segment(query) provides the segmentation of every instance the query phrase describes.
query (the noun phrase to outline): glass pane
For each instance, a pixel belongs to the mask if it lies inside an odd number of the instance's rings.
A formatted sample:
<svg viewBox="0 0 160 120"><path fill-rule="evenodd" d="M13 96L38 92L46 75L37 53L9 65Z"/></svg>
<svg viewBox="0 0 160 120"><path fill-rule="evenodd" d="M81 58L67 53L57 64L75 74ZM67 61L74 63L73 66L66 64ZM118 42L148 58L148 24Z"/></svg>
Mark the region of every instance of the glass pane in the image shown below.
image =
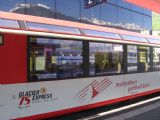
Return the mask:
<svg viewBox="0 0 160 120"><path fill-rule="evenodd" d="M131 19L132 27L133 25L135 29L139 31L138 32L142 31L143 29L143 15L139 13L135 12L131 12Z"/></svg>
<svg viewBox="0 0 160 120"><path fill-rule="evenodd" d="M0 26L4 27L8 27L19 28L18 22L14 20L4 19L0 19Z"/></svg>
<svg viewBox="0 0 160 120"><path fill-rule="evenodd" d="M86 35L96 36L110 38L114 38L121 39L119 35L117 34L105 32L100 31L88 30L85 29L83 30Z"/></svg>
<svg viewBox="0 0 160 120"><path fill-rule="evenodd" d="M118 44L99 43L94 42L90 42L89 45L89 54L90 70L89 68L90 72L90 75L99 75L108 74L117 73L121 73L123 72L122 63L123 50L123 46Z"/></svg>
<svg viewBox="0 0 160 120"><path fill-rule="evenodd" d="M30 52L30 76L32 80L39 80L57 78L65 78L78 77L83 75L82 64L83 60L82 53L82 43L81 41L63 40L48 38L30 38L30 47L31 45Z"/></svg>
<svg viewBox="0 0 160 120"><path fill-rule="evenodd" d="M131 11L121 8L117 8L118 10L118 18L117 16L118 20L118 25L121 29L125 29L134 30L136 29L135 25L134 27L132 23L131 25Z"/></svg>
<svg viewBox="0 0 160 120"><path fill-rule="evenodd" d="M142 7L137 6L133 4L131 4L131 10L141 13L142 13L143 10Z"/></svg>
<svg viewBox="0 0 160 120"><path fill-rule="evenodd" d="M27 22L28 27L29 29L38 30L52 31L55 32L62 32L69 33L80 34L77 29L77 28L68 27L58 26L51 25L47 24L43 24L37 23Z"/></svg>
<svg viewBox="0 0 160 120"><path fill-rule="evenodd" d="M156 70L160 70L160 48L154 48L153 51L153 69Z"/></svg>
<svg viewBox="0 0 160 120"><path fill-rule="evenodd" d="M25 12L25 6L24 8L25 4L25 0L1 0L0 5L0 11L12 12L16 13L20 13L24 14Z"/></svg>
<svg viewBox="0 0 160 120"><path fill-rule="evenodd" d="M55 18L56 11L55 10L55 0L26 0L26 14L31 15L39 16L44 17Z"/></svg>
<svg viewBox="0 0 160 120"><path fill-rule="evenodd" d="M142 10L143 14L144 14L151 17L152 15L152 11L144 8L142 8Z"/></svg>
<svg viewBox="0 0 160 120"><path fill-rule="evenodd" d="M131 17L132 21L132 26L134 26L137 31L138 29L139 33L142 29L143 31L143 15L135 12L131 12L132 17L131 15L132 19Z"/></svg>
<svg viewBox="0 0 160 120"><path fill-rule="evenodd" d="M121 35L123 39L128 40L136 41L143 42L149 42L144 38L136 36L123 35Z"/></svg>
<svg viewBox="0 0 160 120"><path fill-rule="evenodd" d="M80 17L80 13L81 1L79 0L57 0L56 2L57 16L58 19L62 19L72 21L79 21Z"/></svg>
<svg viewBox="0 0 160 120"><path fill-rule="evenodd" d="M4 44L3 43L3 40L1 35L0 37L0 45Z"/></svg>
<svg viewBox="0 0 160 120"><path fill-rule="evenodd" d="M148 31L151 30L152 30L152 17L150 16L143 15L143 26L144 30L147 30L145 31L149 30Z"/></svg>
<svg viewBox="0 0 160 120"><path fill-rule="evenodd" d="M117 0L109 0L106 2L112 4L117 5Z"/></svg>
<svg viewBox="0 0 160 120"><path fill-rule="evenodd" d="M137 57L137 46L129 45L127 47L127 70L128 72L132 72L137 71L137 60L138 62Z"/></svg>
<svg viewBox="0 0 160 120"><path fill-rule="evenodd" d="M149 42L152 43L159 43L160 45L160 39L148 38Z"/></svg>
<svg viewBox="0 0 160 120"><path fill-rule="evenodd" d="M82 22L92 24L96 24L100 25L101 23L100 12L100 8L101 4L95 5L97 6L91 7L86 9L84 5L85 5L85 0L81 0L81 5L80 3L81 7L81 13L80 17L81 15L81 20Z"/></svg>
<svg viewBox="0 0 160 120"><path fill-rule="evenodd" d="M138 54L139 60L138 71L141 72L149 71L150 69L150 48L148 47L143 46L139 46L138 49Z"/></svg>
<svg viewBox="0 0 160 120"><path fill-rule="evenodd" d="M101 24L109 27L114 27L114 29L117 25L118 27L117 22L117 15L118 17L117 7L113 5L109 4L101 4Z"/></svg>
<svg viewBox="0 0 160 120"><path fill-rule="evenodd" d="M117 0L117 5L124 8L130 9L131 5L131 4L128 3L123 0Z"/></svg>

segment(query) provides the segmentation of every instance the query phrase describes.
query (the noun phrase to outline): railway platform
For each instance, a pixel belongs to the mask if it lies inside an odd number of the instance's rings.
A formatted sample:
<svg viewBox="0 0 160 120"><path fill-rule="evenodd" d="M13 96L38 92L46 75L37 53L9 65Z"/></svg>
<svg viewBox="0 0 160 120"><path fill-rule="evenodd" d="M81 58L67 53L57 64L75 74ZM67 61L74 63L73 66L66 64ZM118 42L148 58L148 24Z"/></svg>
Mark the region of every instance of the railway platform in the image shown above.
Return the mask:
<svg viewBox="0 0 160 120"><path fill-rule="evenodd" d="M133 102L134 101L129 101L121 103L120 103L110 106L103 107L91 110L84 111L73 114L71 114L66 116L62 116L57 118L53 118L47 119L45 120L160 120L160 97L158 96L155 97L142 100L139 99Z"/></svg>

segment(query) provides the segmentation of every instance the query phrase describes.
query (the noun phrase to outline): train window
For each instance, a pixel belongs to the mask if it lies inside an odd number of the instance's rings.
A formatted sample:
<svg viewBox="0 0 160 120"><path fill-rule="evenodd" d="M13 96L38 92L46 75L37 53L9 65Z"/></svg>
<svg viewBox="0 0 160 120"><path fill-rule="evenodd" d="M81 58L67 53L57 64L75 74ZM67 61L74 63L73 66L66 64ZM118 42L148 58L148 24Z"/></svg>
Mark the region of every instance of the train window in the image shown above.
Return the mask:
<svg viewBox="0 0 160 120"><path fill-rule="evenodd" d="M156 70L160 70L160 48L153 48L153 69Z"/></svg>
<svg viewBox="0 0 160 120"><path fill-rule="evenodd" d="M138 70L137 67L137 60L138 62L137 53L137 46L132 45L128 45L127 48L127 71L130 72L136 72Z"/></svg>
<svg viewBox="0 0 160 120"><path fill-rule="evenodd" d="M80 33L77 28L71 27L59 26L47 24L38 23L28 22L27 23L29 29L42 30L49 31L58 32L62 32L76 34L80 34Z"/></svg>
<svg viewBox="0 0 160 120"><path fill-rule="evenodd" d="M136 36L125 35L121 35L123 39L128 40L136 41L143 42L149 42L144 38Z"/></svg>
<svg viewBox="0 0 160 120"><path fill-rule="evenodd" d="M4 19L0 18L0 26L4 27L8 27L19 28L18 22L14 20Z"/></svg>
<svg viewBox="0 0 160 120"><path fill-rule="evenodd" d="M0 45L3 45L3 38L4 37L0 36Z"/></svg>
<svg viewBox="0 0 160 120"><path fill-rule="evenodd" d="M150 69L150 48L148 47L143 46L139 46L138 49L138 59L139 57L138 66L138 71L141 72L149 71Z"/></svg>
<svg viewBox="0 0 160 120"><path fill-rule="evenodd" d="M79 77L83 75L82 64L83 60L82 53L82 42L80 41L67 40L63 40L48 38L37 38L31 37L30 40L30 76L32 80L36 80L51 79Z"/></svg>
<svg viewBox="0 0 160 120"><path fill-rule="evenodd" d="M92 30L83 29L83 32L87 35L95 36L102 37L110 38L121 39L119 35L114 33L105 32Z"/></svg>
<svg viewBox="0 0 160 120"><path fill-rule="evenodd" d="M116 44L102 43L90 42L89 45L89 56L90 68L89 73L90 71L90 75L99 75L110 74L121 73L123 72L122 65L123 48L123 45Z"/></svg>

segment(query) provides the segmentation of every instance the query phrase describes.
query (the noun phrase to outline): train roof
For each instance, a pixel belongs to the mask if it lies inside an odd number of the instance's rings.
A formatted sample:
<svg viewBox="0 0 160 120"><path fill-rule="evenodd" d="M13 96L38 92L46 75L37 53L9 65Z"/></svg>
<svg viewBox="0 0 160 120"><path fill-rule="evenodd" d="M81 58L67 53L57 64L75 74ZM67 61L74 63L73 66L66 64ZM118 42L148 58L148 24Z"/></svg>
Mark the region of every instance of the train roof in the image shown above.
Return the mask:
<svg viewBox="0 0 160 120"><path fill-rule="evenodd" d="M47 18L21 14L5 12L0 12L0 32L3 33L7 32L12 33L24 34L42 36L66 38L71 38L87 40L92 40L103 41L121 43L136 44L145 45L156 46L160 46L160 37L150 36L152 35L145 35L138 33L122 30L111 28L95 25L86 24L82 23L68 21L55 19Z"/></svg>

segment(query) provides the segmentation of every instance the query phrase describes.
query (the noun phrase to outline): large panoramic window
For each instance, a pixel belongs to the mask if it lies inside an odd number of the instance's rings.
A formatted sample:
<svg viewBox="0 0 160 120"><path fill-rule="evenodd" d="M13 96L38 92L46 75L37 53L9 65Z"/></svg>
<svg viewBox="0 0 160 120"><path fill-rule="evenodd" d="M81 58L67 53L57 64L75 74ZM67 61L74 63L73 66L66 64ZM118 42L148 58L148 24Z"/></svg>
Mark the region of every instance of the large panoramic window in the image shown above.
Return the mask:
<svg viewBox="0 0 160 120"><path fill-rule="evenodd" d="M156 70L160 70L160 48L154 48L153 51L153 69Z"/></svg>
<svg viewBox="0 0 160 120"><path fill-rule="evenodd" d="M67 78L78 77L83 75L82 66L82 60L83 62L82 53L82 42L80 41L67 40L63 40L48 38L37 38L31 37L30 40L30 76L31 80L38 80L62 78Z"/></svg>
<svg viewBox="0 0 160 120"><path fill-rule="evenodd" d="M91 42L89 44L89 56L90 68L89 73L90 71L90 75L99 75L110 74L121 73L123 72L122 65L123 48L123 46L118 44L101 43Z"/></svg>
<svg viewBox="0 0 160 120"><path fill-rule="evenodd" d="M138 70L137 67L138 69L137 64L138 59L137 54L137 46L129 45L127 47L127 71L130 72L134 72Z"/></svg>

